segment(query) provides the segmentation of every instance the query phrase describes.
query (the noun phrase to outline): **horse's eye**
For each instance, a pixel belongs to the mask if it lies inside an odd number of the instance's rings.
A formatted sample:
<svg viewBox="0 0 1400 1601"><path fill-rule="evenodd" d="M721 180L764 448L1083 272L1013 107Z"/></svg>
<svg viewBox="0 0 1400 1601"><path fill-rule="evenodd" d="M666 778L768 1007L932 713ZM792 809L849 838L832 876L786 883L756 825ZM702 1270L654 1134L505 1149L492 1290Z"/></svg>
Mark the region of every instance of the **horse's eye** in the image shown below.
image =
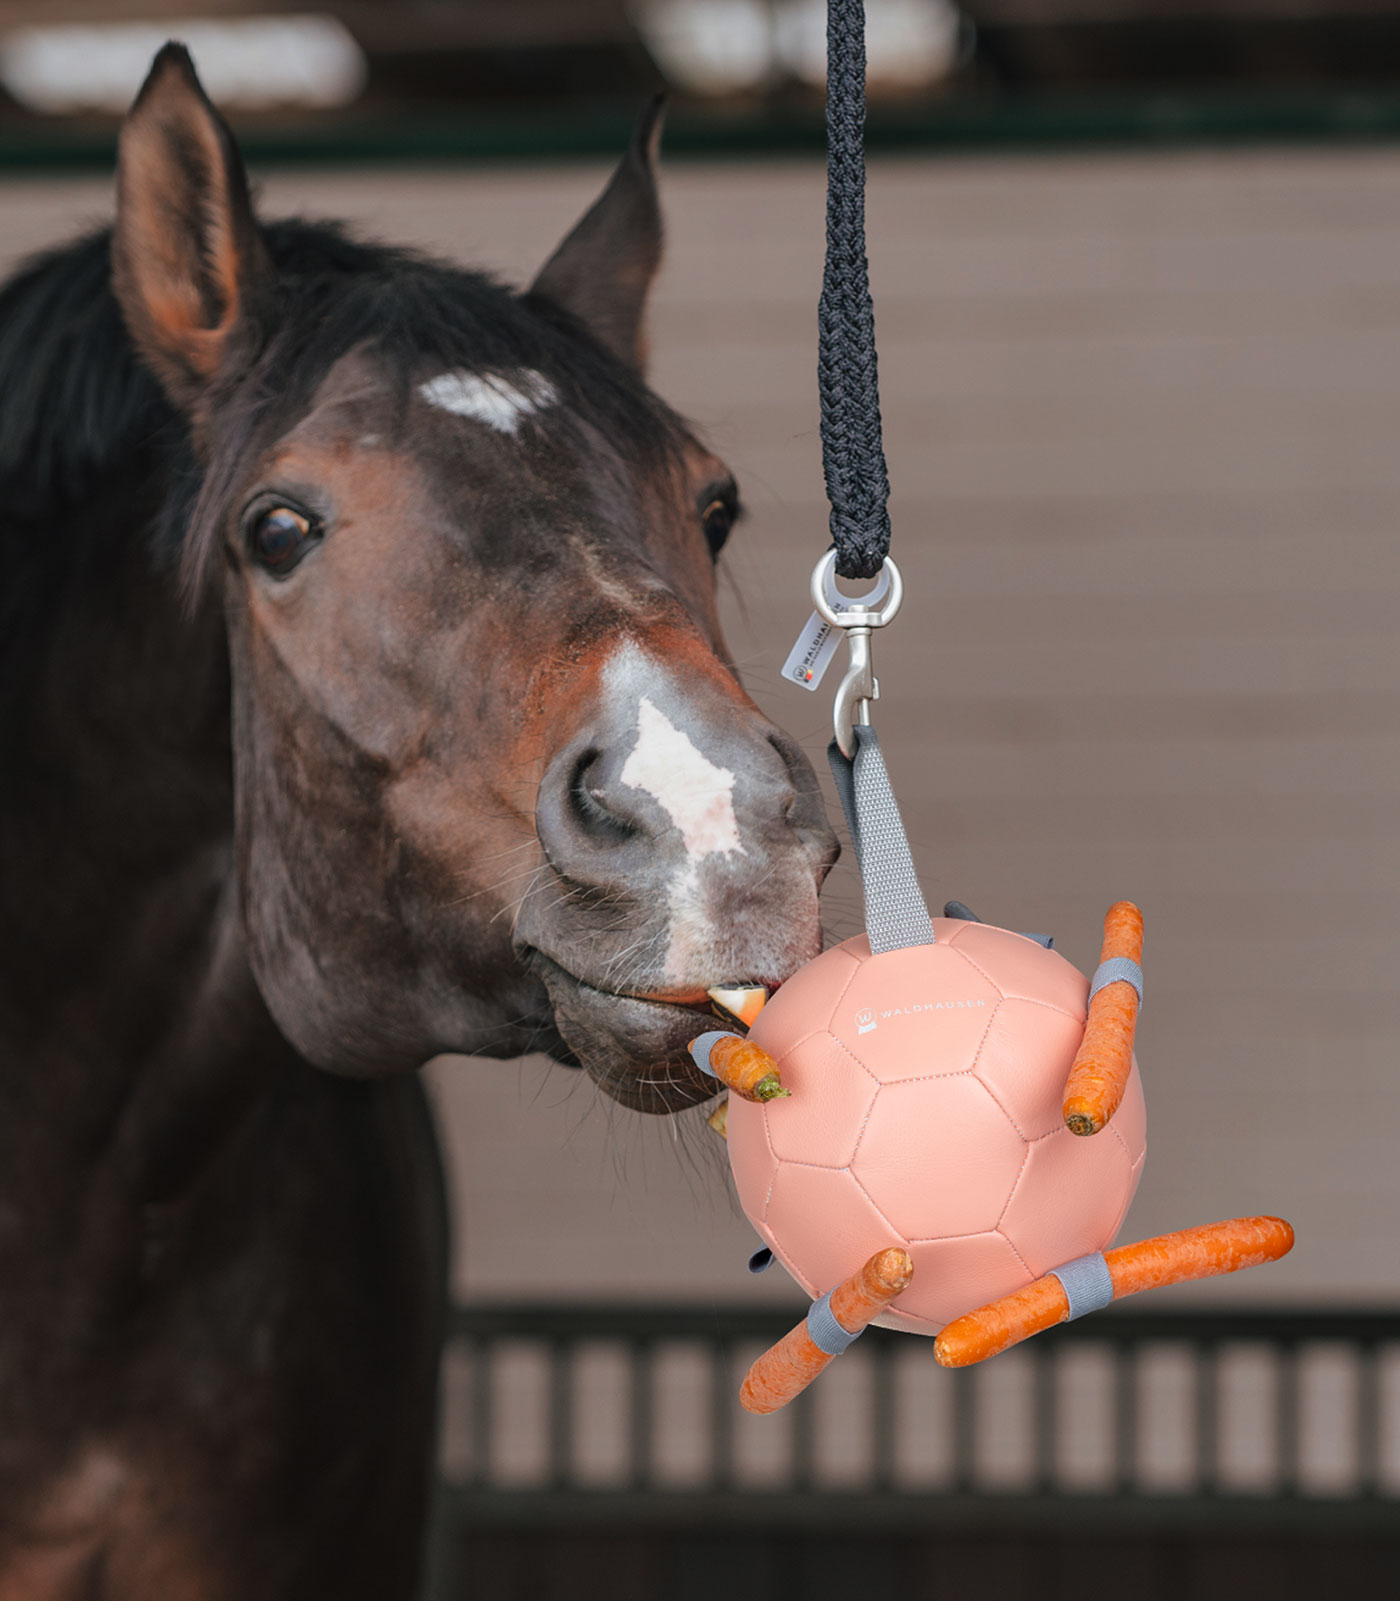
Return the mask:
<svg viewBox="0 0 1400 1601"><path fill-rule="evenodd" d="M723 500L716 498L709 503L701 515L702 524L712 557L717 557L724 546L734 522L734 511Z"/></svg>
<svg viewBox="0 0 1400 1601"><path fill-rule="evenodd" d="M252 522L249 533L249 546L254 559L269 571L278 575L286 574L297 564L316 538L316 530L308 517L285 506L277 506L258 513Z"/></svg>

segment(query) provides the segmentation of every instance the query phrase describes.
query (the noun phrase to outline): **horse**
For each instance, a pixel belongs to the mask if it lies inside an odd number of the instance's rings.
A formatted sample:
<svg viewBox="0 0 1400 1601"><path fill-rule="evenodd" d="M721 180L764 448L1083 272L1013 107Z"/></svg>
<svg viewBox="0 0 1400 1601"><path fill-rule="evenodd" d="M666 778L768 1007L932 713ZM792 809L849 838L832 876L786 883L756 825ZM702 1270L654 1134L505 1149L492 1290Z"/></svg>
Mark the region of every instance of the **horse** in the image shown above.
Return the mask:
<svg viewBox="0 0 1400 1601"><path fill-rule="evenodd" d="M410 1597L418 1583L446 1279L442 1173L417 1068L444 1051L500 1059L543 1050L639 1111L668 1114L711 1094L685 1043L712 1023L711 988L778 984L820 948L818 892L836 851L810 764L742 691L715 614L715 562L740 512L734 476L645 383L645 306L661 253L654 106L601 194L525 290L319 222L257 218L237 147L180 46L161 51L120 131L114 224L28 265L0 291L0 728L0 1601Z"/></svg>

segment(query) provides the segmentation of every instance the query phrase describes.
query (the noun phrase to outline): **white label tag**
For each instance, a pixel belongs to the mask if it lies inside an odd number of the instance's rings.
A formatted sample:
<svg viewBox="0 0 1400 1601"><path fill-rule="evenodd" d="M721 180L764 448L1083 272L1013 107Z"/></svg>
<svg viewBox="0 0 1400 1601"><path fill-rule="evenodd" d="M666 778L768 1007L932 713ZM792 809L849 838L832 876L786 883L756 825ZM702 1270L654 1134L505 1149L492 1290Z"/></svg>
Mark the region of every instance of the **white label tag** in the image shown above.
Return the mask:
<svg viewBox="0 0 1400 1601"><path fill-rule="evenodd" d="M814 611L799 635L782 668L782 677L809 691L816 690L840 643L839 632Z"/></svg>

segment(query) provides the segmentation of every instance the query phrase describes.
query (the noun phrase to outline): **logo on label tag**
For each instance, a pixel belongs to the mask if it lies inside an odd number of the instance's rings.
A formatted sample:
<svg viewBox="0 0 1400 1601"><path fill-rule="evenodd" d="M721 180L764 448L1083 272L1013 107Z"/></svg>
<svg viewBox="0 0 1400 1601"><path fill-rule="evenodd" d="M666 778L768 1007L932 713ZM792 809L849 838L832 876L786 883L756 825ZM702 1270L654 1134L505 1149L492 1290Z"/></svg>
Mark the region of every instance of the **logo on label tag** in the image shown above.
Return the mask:
<svg viewBox="0 0 1400 1601"><path fill-rule="evenodd" d="M814 611L799 635L782 668L782 677L810 691L816 690L840 642L838 631Z"/></svg>

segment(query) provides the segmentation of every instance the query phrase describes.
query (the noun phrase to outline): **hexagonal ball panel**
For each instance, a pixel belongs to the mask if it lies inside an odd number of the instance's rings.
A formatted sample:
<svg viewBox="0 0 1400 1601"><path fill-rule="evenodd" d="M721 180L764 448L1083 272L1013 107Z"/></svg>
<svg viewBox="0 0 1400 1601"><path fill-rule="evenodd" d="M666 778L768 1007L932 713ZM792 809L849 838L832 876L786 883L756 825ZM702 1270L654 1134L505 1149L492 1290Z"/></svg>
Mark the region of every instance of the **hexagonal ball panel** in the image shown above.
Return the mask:
<svg viewBox="0 0 1400 1601"><path fill-rule="evenodd" d="M896 1229L883 1217L847 1169L809 1167L783 1162L776 1171L764 1221L764 1234L782 1258L796 1270L796 1275L822 1294L859 1269L874 1252L905 1243Z"/></svg>
<svg viewBox="0 0 1400 1601"><path fill-rule="evenodd" d="M1073 1059L1083 1039L1083 1023L1053 1008L1011 997L998 1006L977 1061L976 1075L992 1092L1025 1139L1035 1140L1062 1126L1064 1093Z"/></svg>
<svg viewBox="0 0 1400 1601"><path fill-rule="evenodd" d="M784 1086L791 1090L791 1096L767 1103L763 1109L771 1149L781 1159L833 1167L846 1167L854 1153L880 1085L831 1035L823 1033L800 1044L785 1056L780 1067Z"/></svg>
<svg viewBox="0 0 1400 1601"><path fill-rule="evenodd" d="M852 1169L879 1208L910 1239L981 1232L994 1228L1017 1181L1026 1152L1025 1143L982 1083L972 1075L911 1080L881 1087L853 1159Z"/></svg>
<svg viewBox="0 0 1400 1601"><path fill-rule="evenodd" d="M1083 1020L1087 1006L1088 979L1063 957L1018 934L988 925L966 925L966 931L958 937L957 949L981 966L1004 995L1037 1000L1060 1008Z"/></svg>
<svg viewBox="0 0 1400 1601"><path fill-rule="evenodd" d="M999 1225L1038 1276L1078 1256L1105 1249L1112 1242L1136 1187L1136 1176L1122 1142L1107 1129L1094 1136L1078 1137L1062 1129L1030 1146L1028 1161Z"/></svg>
<svg viewBox="0 0 1400 1601"><path fill-rule="evenodd" d="M937 944L885 953L863 964L840 999L831 1018L830 1031L883 1083L931 1074L969 1071L1000 998L999 992L949 945Z"/></svg>

